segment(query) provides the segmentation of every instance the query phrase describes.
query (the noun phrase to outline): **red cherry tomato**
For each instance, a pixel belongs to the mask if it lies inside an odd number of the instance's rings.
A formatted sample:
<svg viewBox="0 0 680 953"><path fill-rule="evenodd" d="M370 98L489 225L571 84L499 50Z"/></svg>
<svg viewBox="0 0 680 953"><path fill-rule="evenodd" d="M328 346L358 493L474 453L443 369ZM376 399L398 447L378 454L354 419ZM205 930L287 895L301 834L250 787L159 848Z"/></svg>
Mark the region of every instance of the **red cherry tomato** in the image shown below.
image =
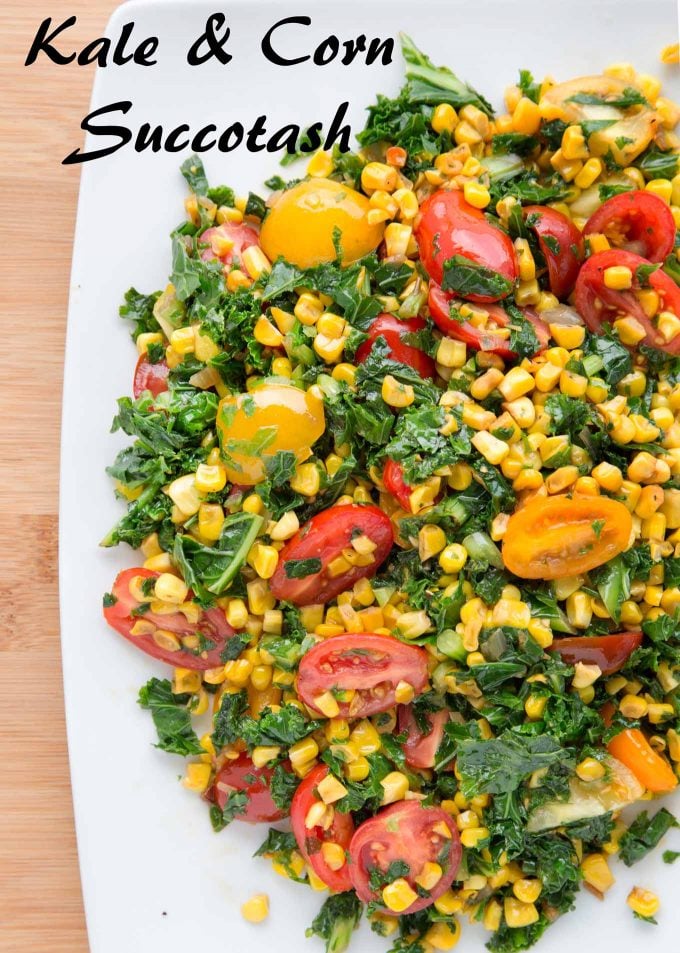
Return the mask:
<svg viewBox="0 0 680 953"><path fill-rule="evenodd" d="M445 709L435 712L427 713L426 718L430 727L429 732L423 733L419 727L413 711L412 705L403 705L398 707L398 730L400 734L406 731L407 737L403 747L407 764L415 769L428 769L434 766L437 752L444 735L444 728L449 719L449 712Z"/></svg>
<svg viewBox="0 0 680 953"><path fill-rule="evenodd" d="M403 466L399 463L391 459L387 459L384 466L382 477L385 488L395 499L406 512L411 513L410 500L410 496L414 489L404 481L404 473Z"/></svg>
<svg viewBox="0 0 680 953"><path fill-rule="evenodd" d="M127 640L147 654L171 665L197 670L206 670L223 664L220 656L226 644L234 634L234 630L227 623L223 611L218 608L204 609L198 623L190 623L181 611L168 614L157 614L148 610L132 615L133 610L138 610L142 603L130 593L130 584L136 577L156 579L160 574L143 568L130 568L119 573L113 585L112 595L116 601L103 609L106 622ZM175 651L160 645L155 641L153 633L134 635L131 631L134 625L142 619L153 623L157 629L174 634L183 645ZM210 648L200 651L199 634L212 644ZM185 639L189 639L189 648L184 643Z"/></svg>
<svg viewBox="0 0 680 953"><path fill-rule="evenodd" d="M424 691L428 681L427 652L422 648L404 643L389 635L359 633L336 636L317 643L301 659L298 672L298 694L308 707L321 714L315 700L326 692L335 691L340 711L338 718L361 718L388 710L395 704L395 693L398 683L404 681L411 685L417 695ZM350 700L342 700L341 691L354 693Z"/></svg>
<svg viewBox="0 0 680 953"><path fill-rule="evenodd" d="M380 315L373 321L368 330L368 340L361 344L356 353L356 361L359 365L364 362L372 350L373 344L379 336L386 341L390 351L389 357L413 368L423 377L433 378L435 374L435 365L433 359L419 348L404 341L404 336L419 331L426 327L426 322L419 318L401 320L392 315L385 313Z"/></svg>
<svg viewBox="0 0 680 953"><path fill-rule="evenodd" d="M601 233L607 236L611 244L640 255L652 262L663 262L674 246L676 227L669 206L657 196L647 190L635 190L616 195L604 202L600 207L588 220L583 231L584 236L594 233Z"/></svg>
<svg viewBox="0 0 680 953"><path fill-rule="evenodd" d="M415 232L421 259L428 274L438 285L442 284L444 262L456 255L460 255L499 274L513 284L518 276L517 263L513 243L507 234L489 223L483 213L466 202L461 191L439 190L421 204L421 216ZM469 294L468 299L488 303L506 295L488 296Z"/></svg>
<svg viewBox="0 0 680 953"><path fill-rule="evenodd" d="M680 333L667 343L645 312L634 292L641 287L635 272L640 266L651 264L648 260L630 252L618 249L612 249L592 255L582 266L576 283L575 298L576 307L590 330L600 334L605 323L613 323L618 317L627 316L635 318L646 331L646 338L641 342L670 354L680 354ZM647 277L647 282L660 297L659 312L670 311L680 318L680 289L664 271L658 270ZM604 283L604 271L611 266L624 266L630 269L633 275L632 289L619 291L607 288Z"/></svg>
<svg viewBox="0 0 680 953"><path fill-rule="evenodd" d="M249 756L243 752L236 760L227 760L216 776L212 790L212 797L222 811L231 791L246 791L248 795L247 807L244 812L235 816L235 820L254 822L274 822L286 816L286 812L277 807L271 796L270 787L273 769L268 767L255 767Z"/></svg>
<svg viewBox="0 0 680 953"><path fill-rule="evenodd" d="M169 372L169 367L164 359L156 363L150 363L147 354L142 354L139 358L135 369L133 383L133 393L136 400L146 389L155 397L168 390L167 380Z"/></svg>
<svg viewBox="0 0 680 953"><path fill-rule="evenodd" d="M455 299L449 296L438 284L430 282L428 304L432 319L439 329L452 338L463 341L473 349L497 354L505 359L511 359L517 356L510 348L507 337L502 337L495 333L495 329L504 328L511 324L511 320L504 308L493 304L485 304L483 309L489 312L490 322L486 329L477 328L468 321L460 322L450 315L450 305ZM550 338L549 331L544 322L529 309L522 309L523 315L533 326L539 342L539 351L546 347Z"/></svg>
<svg viewBox="0 0 680 953"><path fill-rule="evenodd" d="M584 255L584 243L581 233L568 217L557 210L541 206L526 206L522 211L525 223L537 236L540 249L546 261L551 292L561 300L567 298L573 289Z"/></svg>
<svg viewBox="0 0 680 953"><path fill-rule="evenodd" d="M392 804L360 825L353 837L350 846L351 863L349 868L352 884L359 898L365 902L375 902L382 907L382 892L373 890L370 884L371 872L376 869L386 875L390 864L400 860L408 865L409 871L405 878L413 889L419 892L415 879L420 875L426 862L437 862L444 871L439 881L425 896L421 896L402 913L409 914L426 908L448 890L456 876L462 853L459 834L451 816L438 807L424 807L416 799Z"/></svg>
<svg viewBox="0 0 680 953"><path fill-rule="evenodd" d="M390 518L374 505L347 504L333 506L311 518L286 545L281 552L276 570L270 581L270 589L275 598L301 605L324 603L350 588L359 579L372 577L390 552L394 538ZM332 564L346 551L350 561L361 555L352 549L352 540L360 536L367 537L376 547L371 553L372 561L364 565L351 564L349 569L336 575L332 575Z"/></svg>
<svg viewBox="0 0 680 953"><path fill-rule="evenodd" d="M291 803L291 825L301 854L317 875L329 888L332 892L342 892L351 889L352 885L350 878L349 864L345 863L339 870L332 870L324 859L322 852L322 843L329 842L338 844L346 850L349 846L354 830L354 825L351 815L334 810L332 823L327 831L320 825L307 828L306 818L311 807L320 800L317 791L318 785L328 774L329 768L324 764L320 764L308 773L296 790Z"/></svg>
<svg viewBox="0 0 680 953"><path fill-rule="evenodd" d="M572 665L578 662L598 665L604 675L609 675L621 669L635 649L641 645L642 639L642 632L624 632L605 636L591 637L568 637L556 639L550 647L549 651L557 652L566 663Z"/></svg>
<svg viewBox="0 0 680 953"><path fill-rule="evenodd" d="M251 246L258 244L259 238L258 232L249 225L232 223L226 223L208 229L199 237L199 242L210 246L201 251L201 258L206 261L218 258L225 266L238 266L244 250Z"/></svg>

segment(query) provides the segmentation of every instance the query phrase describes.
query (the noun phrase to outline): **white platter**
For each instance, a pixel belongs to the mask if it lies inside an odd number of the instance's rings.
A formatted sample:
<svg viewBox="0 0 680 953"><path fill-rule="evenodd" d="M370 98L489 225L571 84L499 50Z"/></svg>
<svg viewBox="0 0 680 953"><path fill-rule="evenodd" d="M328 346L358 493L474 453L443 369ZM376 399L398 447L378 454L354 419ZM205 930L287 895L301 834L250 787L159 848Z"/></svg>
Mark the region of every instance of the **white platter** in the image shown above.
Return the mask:
<svg viewBox="0 0 680 953"><path fill-rule="evenodd" d="M323 950L320 941L303 937L323 897L274 875L266 861L250 859L264 833L237 822L219 836L212 833L204 804L177 783L183 760L154 750L152 719L135 704L139 685L164 669L116 637L101 620L101 599L119 568L135 563L130 549L98 550L97 542L122 512L104 472L123 440L107 433L117 397L130 391L134 354L127 327L116 315L123 293L131 284L147 292L164 286L170 269L168 234L181 218L185 188L177 169L182 156L133 152L129 147L113 156L84 165L74 252L63 406L60 566L63 659L70 756L82 879L92 953L179 953L199 949L255 953ZM276 67L264 60L259 39L281 17L308 13L314 21L309 29L291 28L285 46L291 54L310 52L326 35L384 37L404 29L438 63L445 63L497 103L520 67L562 78L598 72L611 61L630 60L641 70L659 74L659 49L678 38L674 0L525 0L521 3L445 0L282 3L251 0L222 4L207 0L132 0L114 12L107 34L116 37L125 21L135 20L137 37L160 37L159 64L152 68L110 66L97 72L92 108L130 98L135 106L127 118L134 128L145 120L166 125L247 122L266 112L271 127L331 118L339 102L347 98L355 130L361 128L363 109L380 92L395 93L403 77L398 54L392 66L343 65ZM658 853L630 870L616 865L617 883L602 905L584 891L577 910L551 929L539 949L565 953L576 948L663 953L676 949L680 932L680 866L664 866ZM225 156L213 151L203 158L211 181L231 184L239 193L261 189L263 180L278 170L276 157L238 150ZM232 32L229 48L234 57L227 68L213 62L193 69L183 61L186 50L214 9L225 9ZM659 891L663 904L657 928L634 921L623 901L634 883ZM255 890L271 895L271 917L255 928L240 919L239 905ZM388 949L387 944L363 926L352 947L367 953ZM482 950L486 936L464 924L461 951ZM667 67L662 74L670 96L680 99L680 84ZM669 834L666 847L680 848L680 833ZM78 144L76 129L73 143L63 143L64 155Z"/></svg>

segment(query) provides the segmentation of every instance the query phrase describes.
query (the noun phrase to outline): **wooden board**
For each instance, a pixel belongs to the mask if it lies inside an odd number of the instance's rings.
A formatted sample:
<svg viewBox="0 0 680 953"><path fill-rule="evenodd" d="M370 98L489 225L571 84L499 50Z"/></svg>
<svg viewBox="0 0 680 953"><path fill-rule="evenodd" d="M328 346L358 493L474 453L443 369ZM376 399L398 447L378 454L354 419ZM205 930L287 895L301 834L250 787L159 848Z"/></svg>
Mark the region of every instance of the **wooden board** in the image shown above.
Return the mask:
<svg viewBox="0 0 680 953"><path fill-rule="evenodd" d="M0 382L0 688L0 950L7 953L85 953L88 948L83 914L75 841L64 723L60 659L57 577L57 532L59 441L64 337L79 169L60 165L63 156L82 141L79 122L87 112L94 67L57 66L42 58L30 69L22 66L39 23L50 15L56 23L74 14L79 19L68 35L77 46L101 34L116 0L75 0L31 3L3 0L1 14L3 103L0 107L2 238L3 367Z"/></svg>

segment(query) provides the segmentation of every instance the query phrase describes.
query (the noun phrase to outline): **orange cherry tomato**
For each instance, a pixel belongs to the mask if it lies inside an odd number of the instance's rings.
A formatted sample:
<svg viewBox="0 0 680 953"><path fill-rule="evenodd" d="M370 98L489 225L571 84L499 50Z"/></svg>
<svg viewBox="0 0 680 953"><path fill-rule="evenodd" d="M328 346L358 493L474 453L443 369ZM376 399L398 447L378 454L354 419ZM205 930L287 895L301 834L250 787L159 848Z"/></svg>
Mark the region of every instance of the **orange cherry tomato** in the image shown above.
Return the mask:
<svg viewBox="0 0 680 953"><path fill-rule="evenodd" d="M370 206L367 198L346 185L323 178L316 178L303 182L283 192L273 205L261 228L260 245L272 262L281 256L301 268L307 268L325 262L334 261L336 257L334 234L340 233L339 241L343 263L353 262L375 250L382 240L384 232L384 224L369 225L367 216Z"/></svg>
<svg viewBox="0 0 680 953"><path fill-rule="evenodd" d="M614 737L607 746L609 753L629 768L645 788L654 793L667 793L675 789L678 783L678 779L670 765L667 761L655 752L640 729L625 729Z"/></svg>
<svg viewBox="0 0 680 953"><path fill-rule="evenodd" d="M227 477L233 483L248 486L261 482L266 476L266 461L280 451L293 451L300 462L310 455L312 446L324 432L325 422L322 398L311 391L305 391L288 384L265 384L248 393L228 396L222 399L218 409L217 426Z"/></svg>
<svg viewBox="0 0 680 953"><path fill-rule="evenodd" d="M522 578L551 580L584 573L606 562L627 548L632 530L632 516L622 503L603 497L571 499L565 495L549 498L536 498L511 516L503 542L502 555L505 566L513 573Z"/></svg>

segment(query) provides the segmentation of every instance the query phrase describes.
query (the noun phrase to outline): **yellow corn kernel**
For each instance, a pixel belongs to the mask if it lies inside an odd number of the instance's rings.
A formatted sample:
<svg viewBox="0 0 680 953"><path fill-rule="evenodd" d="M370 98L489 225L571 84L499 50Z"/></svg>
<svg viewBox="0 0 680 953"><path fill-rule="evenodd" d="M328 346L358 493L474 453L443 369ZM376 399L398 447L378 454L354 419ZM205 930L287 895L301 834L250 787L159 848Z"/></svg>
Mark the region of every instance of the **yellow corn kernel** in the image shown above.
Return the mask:
<svg viewBox="0 0 680 953"><path fill-rule="evenodd" d="M518 928L527 926L534 923L538 920L538 911L533 903L524 903L515 897L507 896L504 899L504 915L507 926L511 928Z"/></svg>
<svg viewBox="0 0 680 953"><path fill-rule="evenodd" d="M470 395L477 400L482 400L489 396L497 386L504 378L503 372L497 368L491 367L485 373L473 381L470 388Z"/></svg>
<svg viewBox="0 0 680 953"><path fill-rule="evenodd" d="M271 264L264 253L258 245L251 245L241 253L241 262L247 273L253 280L257 279L264 273L271 271Z"/></svg>
<svg viewBox="0 0 680 953"><path fill-rule="evenodd" d="M382 398L389 406L400 408L411 406L415 399L415 395L413 387L408 384L402 384L394 376L387 374L383 380L381 391Z"/></svg>
<svg viewBox="0 0 680 953"><path fill-rule="evenodd" d="M658 896L651 891L638 887L634 887L630 892L626 901L630 909L642 917L654 917L658 911L660 906L660 902Z"/></svg>
<svg viewBox="0 0 680 953"><path fill-rule="evenodd" d="M175 605L179 605L186 601L188 592L188 588L184 581L173 574L167 573L162 573L156 580L154 587L154 593L157 599L163 602Z"/></svg>
<svg viewBox="0 0 680 953"><path fill-rule="evenodd" d="M502 382L499 383L497 388L501 393L507 402L513 402L533 390L535 385L534 378L527 371L520 367L513 367L505 376ZM512 414L510 407L505 408Z"/></svg>
<svg viewBox="0 0 680 953"><path fill-rule="evenodd" d="M474 207L480 209L486 208L489 204L491 199L489 190L483 185L474 181L469 181L465 183L463 191L465 200Z"/></svg>
<svg viewBox="0 0 680 953"><path fill-rule="evenodd" d="M281 749L277 746L256 746L253 750L251 756L254 765L259 768L263 767L278 757Z"/></svg>
<svg viewBox="0 0 680 953"><path fill-rule="evenodd" d="M583 167L574 178L574 184L581 189L587 189L597 180L602 173L604 167L602 161L598 158L593 157L589 159L584 163Z"/></svg>
<svg viewBox="0 0 680 953"><path fill-rule="evenodd" d="M552 156L550 160L550 164L562 177L565 181L570 182L576 177L583 167L583 161L576 159L571 160L566 158L560 148ZM568 206L565 207L568 214Z"/></svg>
<svg viewBox="0 0 680 953"><path fill-rule="evenodd" d="M377 162L370 162L362 169L361 180L362 188L367 192L371 192L379 189L391 193L396 189L399 182L398 173L393 167L383 163Z"/></svg>
<svg viewBox="0 0 680 953"><path fill-rule="evenodd" d="M402 772L394 771L386 775L380 783L383 789L384 793L381 800L381 805L386 805L403 800L409 787L408 778Z"/></svg>
<svg viewBox="0 0 680 953"><path fill-rule="evenodd" d="M137 335L136 343L137 351L140 356L147 353L150 344L155 344L162 345L164 339L162 334L158 332L148 332Z"/></svg>
<svg viewBox="0 0 680 953"><path fill-rule="evenodd" d="M496 465L500 464L505 458L510 450L509 445L503 441L498 439L485 431L478 431L472 438L472 443L475 447L489 463Z"/></svg>
<svg viewBox="0 0 680 953"><path fill-rule="evenodd" d="M162 552L145 560L143 564L143 568L161 572L177 572L172 561L170 553ZM145 601L146 597L142 597L139 601Z"/></svg>
<svg viewBox="0 0 680 953"><path fill-rule="evenodd" d="M279 347L283 345L284 338L280 331L270 320L263 315L261 315L256 322L253 330L253 334L256 341L264 346L271 347Z"/></svg>
<svg viewBox="0 0 680 953"><path fill-rule="evenodd" d="M173 481L167 489L167 494L186 518L195 515L198 511L202 501L196 486L195 475L192 473L180 477Z"/></svg>
<svg viewBox="0 0 680 953"><path fill-rule="evenodd" d="M456 368L461 367L467 362L467 350L464 342L445 337L440 341L436 355L436 362L446 368Z"/></svg>
<svg viewBox="0 0 680 953"><path fill-rule="evenodd" d="M523 96L516 105L512 113L512 125L513 131L527 135L533 135L538 131L541 121L541 113L538 105L528 98Z"/></svg>
<svg viewBox="0 0 680 953"><path fill-rule="evenodd" d="M290 761L293 766L297 766L310 761L318 755L319 751L318 744L311 735L293 744L289 749L288 756Z"/></svg>
<svg viewBox="0 0 680 953"><path fill-rule="evenodd" d="M401 913L409 907L418 899L418 895L404 878L399 878L394 881L383 888L382 893L382 898L385 905L388 909L396 913Z"/></svg>
<svg viewBox="0 0 680 953"><path fill-rule="evenodd" d="M195 762L186 764L186 774L182 781L184 787L197 793L204 793L209 784L212 770L211 765L206 763Z"/></svg>
<svg viewBox="0 0 680 953"><path fill-rule="evenodd" d="M295 474L290 481L290 485L292 489L304 496L310 497L314 496L319 492L320 486L320 475L318 467L313 463L303 463L297 467Z"/></svg>
<svg viewBox="0 0 680 953"><path fill-rule="evenodd" d="M340 708L337 700L331 691L327 691L314 698L314 705L326 718L336 718L339 714Z"/></svg>
<svg viewBox="0 0 680 953"><path fill-rule="evenodd" d="M216 541L220 537L224 519L224 512L221 506L217 504L201 503L198 512L198 527L200 535L205 539L211 541Z"/></svg>
<svg viewBox="0 0 680 953"><path fill-rule="evenodd" d="M611 247L609 241L605 235L601 233L591 233L587 236L587 240L590 250L594 254L603 251L609 250Z"/></svg>
<svg viewBox="0 0 680 953"><path fill-rule="evenodd" d="M614 326L622 343L628 346L634 346L640 343L646 336L646 331L642 324L634 318L628 317L618 319L614 321ZM623 266L612 266L615 267L625 267ZM605 273L610 269L605 269Z"/></svg>
<svg viewBox="0 0 680 953"><path fill-rule="evenodd" d="M200 464L196 470L195 481L196 489L201 493L218 493L226 486L227 476L225 469L219 465L214 465Z"/></svg>
<svg viewBox="0 0 680 953"><path fill-rule="evenodd" d="M542 393L547 393L554 389L563 372L561 366L548 361L540 366L535 374L535 385L537 390Z"/></svg>
<svg viewBox="0 0 680 953"><path fill-rule="evenodd" d="M581 780L586 781L598 780L604 776L606 770L604 765L599 761L592 757L587 757L576 766L576 773Z"/></svg>
<svg viewBox="0 0 680 953"><path fill-rule="evenodd" d="M254 615L263 615L266 610L274 608L275 600L269 590L266 580L259 579L249 581L246 586L249 610Z"/></svg>
<svg viewBox="0 0 680 953"><path fill-rule="evenodd" d="M536 695L529 695L524 704L524 709L527 716L531 721L538 721L542 719L547 703L547 697Z"/></svg>
<svg viewBox="0 0 680 953"><path fill-rule="evenodd" d="M313 178L326 178L332 173L334 166L333 160L331 155L323 150L318 150L310 160L307 166L306 171L307 175Z"/></svg>
<svg viewBox="0 0 680 953"><path fill-rule="evenodd" d="M485 827L474 827L472 828L468 828L462 831L460 837L462 845L469 849L477 848L478 844L489 836L489 830Z"/></svg>
<svg viewBox="0 0 680 953"><path fill-rule="evenodd" d="M577 398L585 395L588 385L588 378L565 369L561 372L560 379L560 391L564 394L568 396Z"/></svg>
<svg viewBox="0 0 680 953"><path fill-rule="evenodd" d="M244 919L249 922L255 924L262 922L268 917L269 911L269 900L267 894L256 894L243 903L241 907L241 913Z"/></svg>
<svg viewBox="0 0 680 953"><path fill-rule="evenodd" d="M522 307L532 305L537 305L541 297L541 292L537 280L521 281L515 293L515 300L518 305Z"/></svg>
<svg viewBox="0 0 680 953"><path fill-rule="evenodd" d="M550 324L549 329L553 340L561 347L572 350L581 346L585 337L585 330L583 326L575 325L571 326L556 324Z"/></svg>
<svg viewBox="0 0 680 953"><path fill-rule="evenodd" d="M566 160L588 159L589 155L588 147L580 125L569 125L563 134L560 147L563 154Z"/></svg>
<svg viewBox="0 0 680 953"><path fill-rule="evenodd" d="M437 912L445 916L451 916L462 909L462 901L450 888L434 901L434 906Z"/></svg>
<svg viewBox="0 0 680 953"><path fill-rule="evenodd" d="M673 717L675 712L673 705L669 703L649 703L647 717L651 724L659 724Z"/></svg>
<svg viewBox="0 0 680 953"><path fill-rule="evenodd" d="M680 320L676 315L669 311L664 311L659 316L657 322L657 329L667 343L673 340L680 332Z"/></svg>
<svg viewBox="0 0 680 953"><path fill-rule="evenodd" d="M647 182L645 189L658 197L667 204L670 204L673 186L670 180L658 178Z"/></svg>
<svg viewBox="0 0 680 953"><path fill-rule="evenodd" d="M170 338L171 345L176 354L183 356L193 352L195 344L194 329L191 327L183 327L173 331Z"/></svg>
<svg viewBox="0 0 680 953"><path fill-rule="evenodd" d="M603 278L605 286L613 290L626 290L631 288L632 284L632 272L628 267L617 265L604 269Z"/></svg>
<svg viewBox="0 0 680 953"><path fill-rule="evenodd" d="M325 309L318 296L307 292L305 292L299 296L294 309L294 315L303 325L310 326L315 325Z"/></svg>
<svg viewBox="0 0 680 953"><path fill-rule="evenodd" d="M601 893L605 893L614 884L615 879L610 870L606 857L600 853L594 853L584 857L580 867L583 878L587 884L593 887Z"/></svg>
<svg viewBox="0 0 680 953"><path fill-rule="evenodd" d="M425 561L440 553L446 547L446 536L443 530L438 526L434 524L426 524L420 528L418 536L418 548L420 559Z"/></svg>
<svg viewBox="0 0 680 953"><path fill-rule="evenodd" d="M525 628L528 626L531 616L530 606L518 599L501 598L496 604L492 611L492 625L497 626L508 626L518 628Z"/></svg>
<svg viewBox="0 0 680 953"><path fill-rule="evenodd" d="M424 941L428 944L428 948L441 951L447 951L453 949L459 941L461 933L459 922L455 918L448 922L440 921L433 923L426 932L424 936Z"/></svg>
<svg viewBox="0 0 680 953"><path fill-rule="evenodd" d="M541 894L543 885L541 880L537 878L522 878L515 881L512 888L514 896L520 901L526 904L532 904L538 899Z"/></svg>
<svg viewBox="0 0 680 953"><path fill-rule="evenodd" d="M366 779L370 772L370 764L367 758L363 756L359 756L354 760L345 766L345 772L349 780L361 782Z"/></svg>
<svg viewBox="0 0 680 953"><path fill-rule="evenodd" d="M397 627L401 635L405 638L417 638L423 635L431 629L432 625L430 618L424 610L415 611L402 613L397 620Z"/></svg>
<svg viewBox="0 0 680 953"><path fill-rule="evenodd" d="M454 108L449 103L441 103L434 108L432 115L431 124L432 128L436 133L440 134L444 132L452 133L458 121L458 117Z"/></svg>
<svg viewBox="0 0 680 953"><path fill-rule="evenodd" d="M468 555L464 547L461 544L456 543L446 546L439 555L439 565L445 573L450 573L454 574L460 572L467 561Z"/></svg>
<svg viewBox="0 0 680 953"><path fill-rule="evenodd" d="M274 547L259 543L255 543L251 550L252 555L252 565L258 575L262 579L268 579L273 576L277 566L279 557L278 552Z"/></svg>

